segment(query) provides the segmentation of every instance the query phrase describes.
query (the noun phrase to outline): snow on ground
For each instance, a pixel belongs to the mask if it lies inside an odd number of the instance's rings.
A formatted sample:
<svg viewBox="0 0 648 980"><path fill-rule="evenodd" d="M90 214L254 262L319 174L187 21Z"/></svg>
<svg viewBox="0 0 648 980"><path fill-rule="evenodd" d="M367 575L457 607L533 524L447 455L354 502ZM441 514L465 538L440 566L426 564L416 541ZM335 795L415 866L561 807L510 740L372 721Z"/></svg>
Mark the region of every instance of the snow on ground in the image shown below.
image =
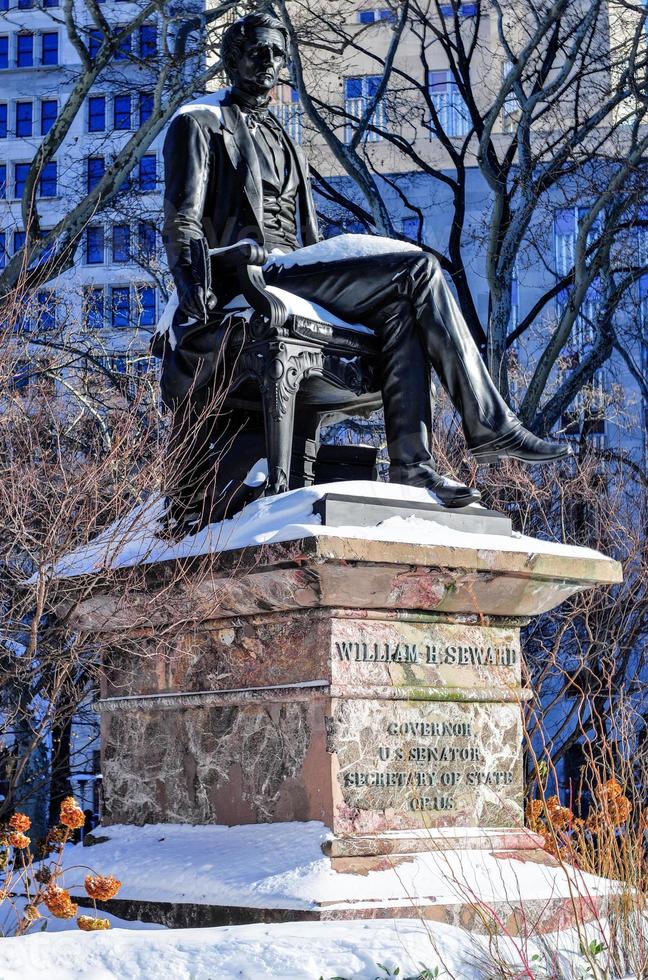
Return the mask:
<svg viewBox="0 0 648 980"><path fill-rule="evenodd" d="M0 980L143 980L314 980L344 977L350 980L370 980L387 975L379 965L392 971L400 967L399 978L417 976L424 966L432 970L439 967L438 980L486 980L502 974L493 967L493 953L521 968L519 976L536 977L550 976L539 967L542 962L568 961L575 971L565 975L587 978L586 961L578 954L580 937L574 932L563 932L528 945L519 940L499 939L491 953L492 941L445 924L419 922L415 920L372 920L362 921L295 923L161 931L153 933L117 929L101 933L64 932L55 935L37 934L4 940L0 962ZM587 937L601 939L599 927L588 930ZM533 961L533 972L522 969Z"/></svg>
<svg viewBox="0 0 648 980"><path fill-rule="evenodd" d="M409 905L415 896L418 905L472 902L476 895L483 901L513 900L522 894L544 900L574 893L591 896L609 893L609 881L573 871L569 881L563 869L515 859L494 857L490 850L446 850L419 854L411 861L365 875L345 874L332 870L329 859L324 856L320 845L331 836L324 824L315 821L235 826L160 824L143 826L117 825L93 830L93 835L111 839L88 848L78 845L65 849L65 884L73 894L83 894L82 882L89 868L99 874L114 874L123 883L118 897L125 899L272 908L314 909L321 903L332 903L331 907L374 908L396 901Z"/></svg>
<svg viewBox="0 0 648 980"><path fill-rule="evenodd" d="M113 919L110 932L81 933L73 921L54 923L49 931L5 940L0 955L0 980L157 980L332 980L374 980L399 967L399 978L416 977L423 968L439 969L438 980L489 980L502 975L493 965L493 956L513 963L521 975L538 978L558 975L540 968L555 964L556 955L570 967L565 976L588 977L579 949L584 934L566 930L529 941L504 937L493 940L448 925L416 919L356 919L197 929L161 929L140 923ZM363 876L333 872L320 847L330 834L320 822L229 827L176 825L116 826L95 829L94 834L111 838L88 848L77 845L66 850L64 882L73 894L80 894L86 870L115 874L123 883L118 898L168 902L190 902L241 906L310 909L322 901L337 903L338 912L385 905L403 898L417 906L437 902L471 901L477 891L481 900L549 897L567 893L602 894L611 883L573 872L571 884L561 870L508 858L499 860L487 851L442 852L418 856L413 862ZM605 941L605 924L594 921L586 929L587 940ZM532 962L533 972L523 971Z"/></svg>
<svg viewBox="0 0 648 980"><path fill-rule="evenodd" d="M458 531L431 520L409 517L392 517L372 527L322 526L319 516L313 513L313 504L328 492L342 493L368 500L379 498L421 503L438 502L429 491L396 484L368 481L352 481L325 484L293 490L283 494L257 499L232 518L212 525L178 543L156 537L164 507L163 500L158 497L134 508L128 515L112 524L93 540L60 559L51 570L55 576L64 577L93 573L105 568L116 568L188 557L313 536L408 543L425 546L441 546L460 549L558 555L573 558L605 560L600 553L590 549L541 540L517 534L512 536L479 534Z"/></svg>

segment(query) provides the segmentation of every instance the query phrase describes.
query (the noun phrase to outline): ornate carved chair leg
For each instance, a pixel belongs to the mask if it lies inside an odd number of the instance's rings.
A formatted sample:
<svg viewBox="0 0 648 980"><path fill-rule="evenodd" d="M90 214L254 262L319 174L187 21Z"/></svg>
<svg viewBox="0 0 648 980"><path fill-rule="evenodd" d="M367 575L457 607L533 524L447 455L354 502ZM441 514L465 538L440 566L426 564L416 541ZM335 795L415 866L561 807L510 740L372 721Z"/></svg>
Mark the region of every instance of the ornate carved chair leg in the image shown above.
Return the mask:
<svg viewBox="0 0 648 980"><path fill-rule="evenodd" d="M297 373L286 357L279 355L269 365L262 394L264 405L264 414L269 477L268 494L275 494L285 492L289 486L288 476L290 469L296 397L299 385Z"/></svg>

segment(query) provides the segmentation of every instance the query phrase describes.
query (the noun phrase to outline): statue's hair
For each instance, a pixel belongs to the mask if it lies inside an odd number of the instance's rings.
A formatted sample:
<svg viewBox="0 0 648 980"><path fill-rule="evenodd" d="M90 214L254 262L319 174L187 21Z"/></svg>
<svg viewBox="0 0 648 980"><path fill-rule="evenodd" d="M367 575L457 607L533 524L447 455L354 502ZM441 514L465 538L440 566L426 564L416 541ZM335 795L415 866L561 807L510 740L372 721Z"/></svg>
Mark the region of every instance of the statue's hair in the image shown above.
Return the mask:
<svg viewBox="0 0 648 980"><path fill-rule="evenodd" d="M233 22L226 30L223 35L221 45L221 56L224 67L228 73L235 65L240 55L243 42L251 37L255 29L260 27L274 29L282 32L287 46L288 34L282 22L272 14L259 12L250 14Z"/></svg>

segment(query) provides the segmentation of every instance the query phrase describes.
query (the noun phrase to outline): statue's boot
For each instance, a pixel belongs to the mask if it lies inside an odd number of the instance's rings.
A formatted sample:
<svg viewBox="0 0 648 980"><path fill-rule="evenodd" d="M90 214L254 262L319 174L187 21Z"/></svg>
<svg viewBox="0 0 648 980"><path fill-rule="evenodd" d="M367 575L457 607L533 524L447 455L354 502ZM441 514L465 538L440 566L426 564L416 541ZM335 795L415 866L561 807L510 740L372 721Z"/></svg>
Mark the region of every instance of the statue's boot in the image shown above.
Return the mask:
<svg viewBox="0 0 648 980"><path fill-rule="evenodd" d="M524 427L502 399L489 374L463 317L446 282L438 262L432 256L421 254L409 261L399 275L401 287L413 304L422 342L434 369L461 416L468 449L479 462L490 463L505 458L514 458L530 464L543 463L569 455L570 447L540 439Z"/></svg>
<svg viewBox="0 0 648 980"><path fill-rule="evenodd" d="M481 492L441 475L435 469L429 446L429 436L432 420L432 386L424 352L416 330L401 330L403 311L399 302L385 323L385 343L382 350L383 398L388 450L390 458L390 482L425 488L433 493L444 506L454 508L481 501Z"/></svg>

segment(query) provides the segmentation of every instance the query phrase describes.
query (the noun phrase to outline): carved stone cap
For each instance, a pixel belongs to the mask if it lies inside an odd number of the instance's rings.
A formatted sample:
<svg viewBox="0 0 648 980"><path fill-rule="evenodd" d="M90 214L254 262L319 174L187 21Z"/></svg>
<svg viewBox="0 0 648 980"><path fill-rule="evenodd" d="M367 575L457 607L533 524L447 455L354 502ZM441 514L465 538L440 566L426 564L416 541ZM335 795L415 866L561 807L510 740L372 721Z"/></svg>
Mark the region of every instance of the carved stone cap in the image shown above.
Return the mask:
<svg viewBox="0 0 648 980"><path fill-rule="evenodd" d="M66 610L78 628L91 631L131 630L181 622L185 624L286 610L329 608L409 610L445 615L475 615L481 617L525 617L549 611L579 591L599 585L612 585L622 582L621 564L595 552L537 541L537 551L525 539L522 550L509 549L386 542L327 534L182 560L145 564L138 569L139 580L117 574L91 587L78 602Z"/></svg>

